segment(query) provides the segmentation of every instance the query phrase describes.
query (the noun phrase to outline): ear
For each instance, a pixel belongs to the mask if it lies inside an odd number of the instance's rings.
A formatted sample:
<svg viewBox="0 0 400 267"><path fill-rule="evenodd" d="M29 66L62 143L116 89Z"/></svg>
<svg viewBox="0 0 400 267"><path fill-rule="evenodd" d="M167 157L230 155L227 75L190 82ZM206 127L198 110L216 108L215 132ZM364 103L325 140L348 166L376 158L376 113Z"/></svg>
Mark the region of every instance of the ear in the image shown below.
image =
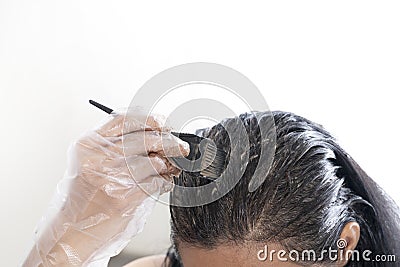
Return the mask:
<svg viewBox="0 0 400 267"><path fill-rule="evenodd" d="M343 228L340 237L341 241L338 241L337 246L338 244L338 265L336 266L345 266L347 263L349 258L351 258L351 251L353 251L356 247L358 243L360 236L360 227L358 223L356 222L348 222ZM344 255L341 258L340 255Z"/></svg>

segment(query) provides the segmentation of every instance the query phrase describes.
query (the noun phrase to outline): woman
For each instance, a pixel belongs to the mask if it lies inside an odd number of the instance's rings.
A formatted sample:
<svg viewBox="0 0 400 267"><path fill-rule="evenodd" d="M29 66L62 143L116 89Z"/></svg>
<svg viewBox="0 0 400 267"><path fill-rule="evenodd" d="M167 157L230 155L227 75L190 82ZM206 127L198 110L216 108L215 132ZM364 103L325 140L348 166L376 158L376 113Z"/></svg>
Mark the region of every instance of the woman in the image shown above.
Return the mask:
<svg viewBox="0 0 400 267"><path fill-rule="evenodd" d="M293 266L305 265L328 266L398 266L394 260L377 262L379 255L400 255L400 229L399 208L337 143L334 138L319 125L292 113L276 111L272 113L276 130L276 148L273 161L263 183L253 192L249 192L249 184L257 166L262 145L259 125L254 113L244 114L237 118L229 119L203 132L204 137L210 138L229 155L232 147L228 135L223 126L229 123L243 124L248 134L250 149L249 160L243 176L231 191L212 203L195 207L170 207L173 246L165 257L155 256L133 262L127 266L183 266L187 267L206 266ZM59 263L72 264L68 253L79 259L74 263L84 265L102 258L98 252L114 246L110 239L117 239L130 228L118 211L116 216L107 216L106 223L97 221L90 232L100 242L94 242L85 249L74 241L81 237L82 233L61 234L61 238L73 251L62 248L57 240L50 241L60 248L54 252L37 249L33 254L40 254L38 262L46 262L45 266L53 264L46 255L63 258ZM181 172L179 176L169 175L178 171L166 163L161 174L165 177L174 177L174 184L188 187L199 186L212 182L198 173ZM146 197L133 197L130 207L136 210L145 201ZM87 214L99 214L102 208L94 206ZM187 154L187 147L180 142L180 153ZM118 202L119 208L125 209L126 201L124 205ZM97 170L96 175L104 176L101 170ZM136 231L127 231L130 238ZM160 149L152 149L151 153L158 153ZM105 187L101 183L91 187ZM113 225L117 225L117 231L112 231ZM26 266L31 266L28 258ZM311 256L302 258L302 254ZM173 190L171 197L176 197Z"/></svg>

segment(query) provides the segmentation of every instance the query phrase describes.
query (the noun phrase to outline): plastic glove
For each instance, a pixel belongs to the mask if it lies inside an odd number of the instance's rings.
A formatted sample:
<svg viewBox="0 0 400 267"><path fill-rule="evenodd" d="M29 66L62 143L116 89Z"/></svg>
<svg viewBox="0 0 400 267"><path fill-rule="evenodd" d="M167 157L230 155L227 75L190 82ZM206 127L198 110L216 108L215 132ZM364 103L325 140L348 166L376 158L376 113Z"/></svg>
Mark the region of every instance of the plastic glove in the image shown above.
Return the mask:
<svg viewBox="0 0 400 267"><path fill-rule="evenodd" d="M35 245L22 266L107 266L110 257L118 254L127 244L133 236L142 230L147 216L151 211L157 198L163 193L171 189L171 180L173 175L177 175L179 171L168 162L165 156L186 156L189 152L188 144L172 135L170 129L163 127L162 120L155 116L148 116L135 112L131 112L127 115L115 114L111 115L109 121L99 128L84 135L70 146L68 168L64 177L57 187L57 191L47 214L43 219L36 232Z"/></svg>

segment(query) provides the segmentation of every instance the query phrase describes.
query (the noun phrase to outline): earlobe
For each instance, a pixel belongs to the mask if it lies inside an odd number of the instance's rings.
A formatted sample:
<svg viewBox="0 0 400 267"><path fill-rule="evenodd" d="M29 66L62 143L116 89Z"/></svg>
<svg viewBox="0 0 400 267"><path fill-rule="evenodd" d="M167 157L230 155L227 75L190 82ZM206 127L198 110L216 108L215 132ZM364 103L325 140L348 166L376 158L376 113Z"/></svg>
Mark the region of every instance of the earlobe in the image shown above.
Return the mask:
<svg viewBox="0 0 400 267"><path fill-rule="evenodd" d="M341 249L343 253L342 252L343 257L338 259L338 266L345 266L347 263L349 258L351 258L351 251L353 251L356 247L358 243L360 236L360 227L358 223L356 222L348 222L343 228L340 236L340 240L338 240L337 244L339 252Z"/></svg>

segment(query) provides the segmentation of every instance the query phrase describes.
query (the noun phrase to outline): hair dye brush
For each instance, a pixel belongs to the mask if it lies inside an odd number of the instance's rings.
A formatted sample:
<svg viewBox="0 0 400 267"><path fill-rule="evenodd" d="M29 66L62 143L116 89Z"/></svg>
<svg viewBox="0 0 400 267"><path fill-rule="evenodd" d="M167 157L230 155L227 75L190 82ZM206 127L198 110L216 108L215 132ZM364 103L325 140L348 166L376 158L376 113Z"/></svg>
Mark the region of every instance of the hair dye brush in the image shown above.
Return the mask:
<svg viewBox="0 0 400 267"><path fill-rule="evenodd" d="M216 146L214 142L210 139L187 133L172 132L172 134L189 144L190 148L190 152L188 156L184 157L173 157L167 158L174 162L176 166L188 172L198 172L205 178L213 180L221 176L224 170L225 166L226 153L221 149ZM109 114L113 112L113 110L93 100L89 100L89 103Z"/></svg>

